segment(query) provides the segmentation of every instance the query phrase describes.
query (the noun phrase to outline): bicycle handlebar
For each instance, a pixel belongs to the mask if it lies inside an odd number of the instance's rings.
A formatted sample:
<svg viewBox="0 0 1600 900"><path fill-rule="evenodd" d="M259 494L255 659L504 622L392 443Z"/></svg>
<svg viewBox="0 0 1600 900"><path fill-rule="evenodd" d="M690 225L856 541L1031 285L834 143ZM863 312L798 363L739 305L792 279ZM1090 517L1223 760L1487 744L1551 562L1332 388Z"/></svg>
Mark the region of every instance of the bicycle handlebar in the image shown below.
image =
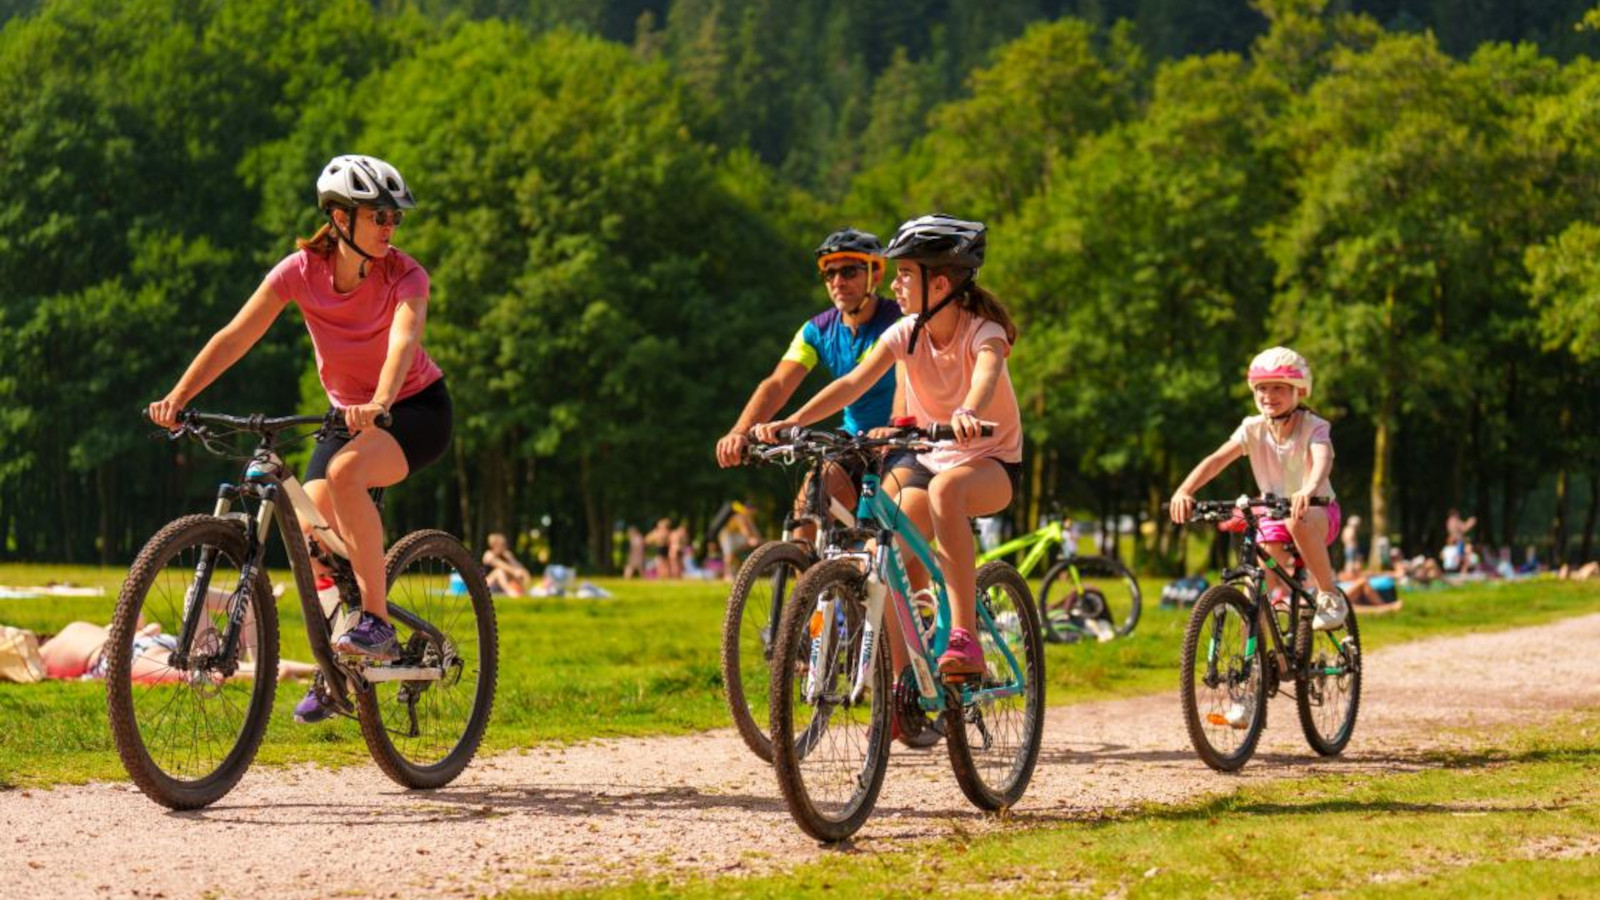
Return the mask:
<svg viewBox="0 0 1600 900"><path fill-rule="evenodd" d="M938 443L955 440L953 427L939 423L930 429L902 428L897 435L875 438L864 435L852 436L842 432L824 429L811 430L801 427L789 429L781 435L782 440L776 444L750 443L746 449L746 458L763 461L830 455L848 452L865 452L881 448L903 449L921 451L933 449ZM980 436L992 436L994 426L985 425L980 427Z"/></svg>
<svg viewBox="0 0 1600 900"><path fill-rule="evenodd" d="M1254 510L1262 508L1271 518L1286 518L1292 507L1292 499L1269 494L1262 497L1250 497L1246 495L1230 501L1202 500L1196 501L1188 521L1213 522L1222 522L1242 516L1251 519L1256 517ZM1313 506L1327 506L1331 500L1325 497L1315 497L1309 502Z"/></svg>
<svg viewBox="0 0 1600 900"><path fill-rule="evenodd" d="M268 436L290 428L314 425L320 426L318 430L336 434L346 432L342 410L331 409L323 415L271 417L259 414L244 417L191 410L180 411L177 415L177 427L166 431L168 438L174 441L186 436L194 437L213 453L225 453L212 443L220 436L212 433L207 426L215 425L233 429L237 432L245 432ZM375 425L387 427L393 423L392 413L385 412L375 419ZM141 410L142 417L149 421L149 411Z"/></svg>

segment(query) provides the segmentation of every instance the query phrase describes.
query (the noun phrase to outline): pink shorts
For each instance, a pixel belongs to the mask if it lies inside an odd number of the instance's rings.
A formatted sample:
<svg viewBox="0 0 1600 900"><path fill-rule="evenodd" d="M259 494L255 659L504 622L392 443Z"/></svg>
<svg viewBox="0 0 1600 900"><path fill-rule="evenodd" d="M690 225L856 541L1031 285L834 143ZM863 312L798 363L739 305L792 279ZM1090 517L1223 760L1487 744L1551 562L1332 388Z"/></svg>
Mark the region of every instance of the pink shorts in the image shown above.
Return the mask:
<svg viewBox="0 0 1600 900"><path fill-rule="evenodd" d="M1264 518L1260 518L1259 540L1265 543L1276 543L1293 544L1293 539L1287 526L1283 520ZM1328 529L1326 544L1331 546L1339 537L1342 517L1339 503L1335 500L1324 507L1328 518Z"/></svg>

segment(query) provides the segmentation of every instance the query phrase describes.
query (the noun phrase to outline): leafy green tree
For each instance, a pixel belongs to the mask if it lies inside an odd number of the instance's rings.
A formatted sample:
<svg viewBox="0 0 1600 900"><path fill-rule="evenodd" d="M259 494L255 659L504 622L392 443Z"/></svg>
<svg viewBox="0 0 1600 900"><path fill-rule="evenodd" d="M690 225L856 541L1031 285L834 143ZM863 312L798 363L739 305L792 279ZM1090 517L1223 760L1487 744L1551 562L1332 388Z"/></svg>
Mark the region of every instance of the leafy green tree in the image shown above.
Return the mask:
<svg viewBox="0 0 1600 900"><path fill-rule="evenodd" d="M1504 322L1518 315L1519 297L1501 286L1517 282L1528 220L1530 170L1512 124L1519 91L1545 83L1545 65L1527 53L1500 53L1473 67L1449 59L1428 36L1385 37L1369 51L1336 50L1329 74L1317 81L1285 120L1282 133L1296 168L1297 208L1269 231L1268 242L1277 261L1286 318L1274 336L1293 341L1319 364L1320 376L1350 409L1373 423L1373 465L1370 501L1373 534L1388 534L1397 445L1403 433L1413 436L1407 457L1450 475L1438 494L1459 496L1467 451L1493 406L1483 402L1501 375L1480 364L1518 340ZM1428 433L1457 437L1430 443Z"/></svg>
<svg viewBox="0 0 1600 900"><path fill-rule="evenodd" d="M1055 480L1058 495L1110 513L1137 509L1159 522L1163 500L1189 467L1219 442L1239 419L1239 374L1262 329L1272 270L1254 235L1286 202L1271 158L1253 142L1273 104L1273 88L1251 77L1247 63L1235 56L1219 55L1161 67L1146 114L1097 137L1085 138L1077 155L994 236L992 278L1021 320L1023 334L1013 358L1013 370L1040 467L1047 456L1062 472L1056 477L1040 471L1040 488ZM1145 548L1172 560L1179 545L1165 537Z"/></svg>
<svg viewBox="0 0 1600 900"><path fill-rule="evenodd" d="M366 88L382 96L406 96L407 104L369 106L360 131L362 145L382 147L414 179L423 210L407 224L406 247L427 264L434 279L428 341L447 373L460 410L456 472L461 497L481 497L484 510L464 523L473 534L538 513L572 517L587 536L584 547L556 548L605 564L615 517L717 504L708 452L757 361L734 348L776 348L792 327L793 311L781 298L798 296L806 258L774 234L720 182L716 157L690 135L682 95L662 64L641 64L623 47L561 31L535 39L514 26L476 22L377 76Z"/></svg>

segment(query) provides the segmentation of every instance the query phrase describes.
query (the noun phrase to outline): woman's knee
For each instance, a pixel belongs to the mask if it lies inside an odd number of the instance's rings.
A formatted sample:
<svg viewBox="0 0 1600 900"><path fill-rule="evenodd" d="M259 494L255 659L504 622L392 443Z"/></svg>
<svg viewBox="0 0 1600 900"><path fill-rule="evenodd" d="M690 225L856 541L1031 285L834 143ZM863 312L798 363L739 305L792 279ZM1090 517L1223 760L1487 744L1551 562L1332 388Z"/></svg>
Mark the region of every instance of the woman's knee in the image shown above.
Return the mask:
<svg viewBox="0 0 1600 900"><path fill-rule="evenodd" d="M363 494L374 485L362 460L354 455L340 454L328 464L326 481L330 495L343 499L359 494Z"/></svg>

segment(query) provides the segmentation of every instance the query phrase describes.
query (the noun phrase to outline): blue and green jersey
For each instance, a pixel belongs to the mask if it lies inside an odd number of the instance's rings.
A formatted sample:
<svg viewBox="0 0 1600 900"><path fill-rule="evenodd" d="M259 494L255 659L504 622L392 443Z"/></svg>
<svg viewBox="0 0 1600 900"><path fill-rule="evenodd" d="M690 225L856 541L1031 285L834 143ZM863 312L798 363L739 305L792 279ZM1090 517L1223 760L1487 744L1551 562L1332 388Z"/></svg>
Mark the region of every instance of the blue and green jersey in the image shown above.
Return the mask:
<svg viewBox="0 0 1600 900"><path fill-rule="evenodd" d="M893 300L879 297L874 317L853 331L845 322L839 310L832 307L809 320L799 329L783 359L800 364L810 372L820 360L835 380L849 373L863 360L885 331L901 318L901 311ZM895 379L892 369L854 402L844 409L843 427L853 435L888 424L892 410Z"/></svg>

